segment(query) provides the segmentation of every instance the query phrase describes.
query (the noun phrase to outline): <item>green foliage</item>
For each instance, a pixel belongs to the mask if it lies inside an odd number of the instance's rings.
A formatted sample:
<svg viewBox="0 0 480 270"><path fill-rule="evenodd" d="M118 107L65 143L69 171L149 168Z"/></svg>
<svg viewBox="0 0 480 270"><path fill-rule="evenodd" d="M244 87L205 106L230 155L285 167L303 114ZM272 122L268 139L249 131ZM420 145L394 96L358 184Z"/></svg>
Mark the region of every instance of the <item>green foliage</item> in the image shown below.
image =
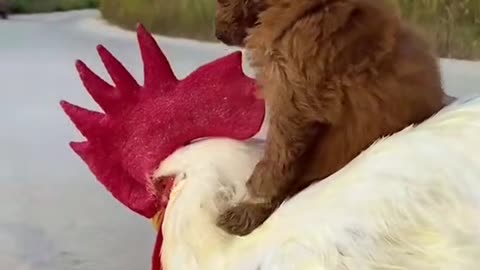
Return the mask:
<svg viewBox="0 0 480 270"><path fill-rule="evenodd" d="M405 17L416 24L430 40L432 44L436 47L439 54L446 57L465 58L480 58L480 0L395 0L402 11Z"/></svg>
<svg viewBox="0 0 480 270"><path fill-rule="evenodd" d="M113 0L100 0L100 9L104 17L117 24L127 28L133 28L139 22L145 25L149 30L166 35L179 36L200 39L213 39L213 21L215 10L215 0Z"/></svg>
<svg viewBox="0 0 480 270"><path fill-rule="evenodd" d="M416 24L436 48L439 54L444 57L467 58L480 58L480 0L391 0L400 7L404 17ZM105 18L117 24L127 28L133 28L139 21L153 31L164 35L181 36L199 39L213 39L213 20L215 12L215 0L100 0L100 8Z"/></svg>
<svg viewBox="0 0 480 270"><path fill-rule="evenodd" d="M17 13L36 13L41 12L64 11L77 9L92 8L96 8L98 5L98 0L10 0L11 8L12 12Z"/></svg>

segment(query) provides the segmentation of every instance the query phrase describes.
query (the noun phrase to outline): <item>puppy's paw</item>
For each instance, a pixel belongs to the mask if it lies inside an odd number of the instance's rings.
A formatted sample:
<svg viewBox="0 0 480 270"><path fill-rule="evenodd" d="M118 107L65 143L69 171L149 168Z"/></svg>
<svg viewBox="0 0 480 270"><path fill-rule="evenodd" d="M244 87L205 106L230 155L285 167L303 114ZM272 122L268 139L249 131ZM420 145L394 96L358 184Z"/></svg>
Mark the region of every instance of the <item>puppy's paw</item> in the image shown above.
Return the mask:
<svg viewBox="0 0 480 270"><path fill-rule="evenodd" d="M273 205L269 204L265 204L253 203L245 202L233 207L228 209L219 216L217 220L217 226L219 227L228 233L241 236L245 236L254 230L262 224L270 215L274 209Z"/></svg>

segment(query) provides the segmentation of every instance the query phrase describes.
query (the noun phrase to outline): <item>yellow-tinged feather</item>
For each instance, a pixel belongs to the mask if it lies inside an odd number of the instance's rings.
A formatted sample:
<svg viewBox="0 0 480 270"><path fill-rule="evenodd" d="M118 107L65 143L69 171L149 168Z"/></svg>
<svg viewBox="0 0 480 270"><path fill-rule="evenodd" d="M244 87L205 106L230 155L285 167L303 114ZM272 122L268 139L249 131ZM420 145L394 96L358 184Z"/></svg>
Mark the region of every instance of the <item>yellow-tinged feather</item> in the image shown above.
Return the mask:
<svg viewBox="0 0 480 270"><path fill-rule="evenodd" d="M185 177L177 180L162 228L165 237L163 250L164 270L297 270L478 270L480 259L480 99L473 99L466 103L457 102L417 127L410 127L388 138L381 139L336 174L310 187L285 203L257 230L244 238L226 234L215 226L215 218L226 207L244 199L246 194L245 182L261 156L262 148L258 144L222 139L211 139L199 142L176 152L160 166L156 174L163 175L179 174Z"/></svg>

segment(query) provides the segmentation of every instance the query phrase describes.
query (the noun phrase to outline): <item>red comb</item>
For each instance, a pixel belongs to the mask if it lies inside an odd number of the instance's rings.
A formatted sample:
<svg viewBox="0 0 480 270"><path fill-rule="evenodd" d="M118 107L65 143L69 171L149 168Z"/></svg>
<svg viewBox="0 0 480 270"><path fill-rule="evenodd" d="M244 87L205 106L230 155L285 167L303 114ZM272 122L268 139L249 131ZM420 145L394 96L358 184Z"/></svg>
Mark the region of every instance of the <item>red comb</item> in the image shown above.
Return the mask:
<svg viewBox="0 0 480 270"><path fill-rule="evenodd" d="M122 203L134 211L148 218L154 216L158 209L157 201L149 186L151 175L164 159L177 149L196 139L206 137L226 137L242 140L252 137L260 130L265 114L264 102L255 97L255 84L253 80L245 76L241 67L241 52L236 52L201 67L182 80L176 78L168 61L150 34L140 25L136 31L144 65L144 86L140 86L119 61L102 46L98 46L98 52L115 85L111 86L94 73L82 62L78 61L76 66L85 87L106 114L94 112L71 104L65 101L61 102L63 109L88 141L70 144L73 150L83 159L100 182Z"/></svg>

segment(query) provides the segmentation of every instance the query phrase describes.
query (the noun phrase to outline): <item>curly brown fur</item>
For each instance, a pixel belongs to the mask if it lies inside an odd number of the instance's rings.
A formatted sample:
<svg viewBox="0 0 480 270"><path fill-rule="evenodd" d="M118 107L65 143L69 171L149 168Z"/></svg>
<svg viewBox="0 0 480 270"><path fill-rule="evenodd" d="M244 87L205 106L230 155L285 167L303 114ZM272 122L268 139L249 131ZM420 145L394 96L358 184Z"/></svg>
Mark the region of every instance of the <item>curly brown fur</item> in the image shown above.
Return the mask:
<svg viewBox="0 0 480 270"><path fill-rule="evenodd" d="M398 14L381 0L225 0L231 5L219 5L217 20L217 35L223 42L233 45L244 45L250 54L253 68L269 109L270 123L264 157L258 164L247 184L253 200L227 210L218 220L218 225L230 233L244 235L258 227L274 210L279 203L311 184L336 172L378 139L396 132L410 125L419 123L439 111L443 106L444 95L436 59L425 42L399 18ZM257 3L262 8L254 9L241 7ZM256 207L254 201L260 200L262 205ZM245 15L250 11L257 13Z"/></svg>
<svg viewBox="0 0 480 270"><path fill-rule="evenodd" d="M217 0L217 8L215 24L215 34L218 39L228 45L244 45L245 38L249 29L254 26L258 18L259 13L265 9L265 2L262 0Z"/></svg>

